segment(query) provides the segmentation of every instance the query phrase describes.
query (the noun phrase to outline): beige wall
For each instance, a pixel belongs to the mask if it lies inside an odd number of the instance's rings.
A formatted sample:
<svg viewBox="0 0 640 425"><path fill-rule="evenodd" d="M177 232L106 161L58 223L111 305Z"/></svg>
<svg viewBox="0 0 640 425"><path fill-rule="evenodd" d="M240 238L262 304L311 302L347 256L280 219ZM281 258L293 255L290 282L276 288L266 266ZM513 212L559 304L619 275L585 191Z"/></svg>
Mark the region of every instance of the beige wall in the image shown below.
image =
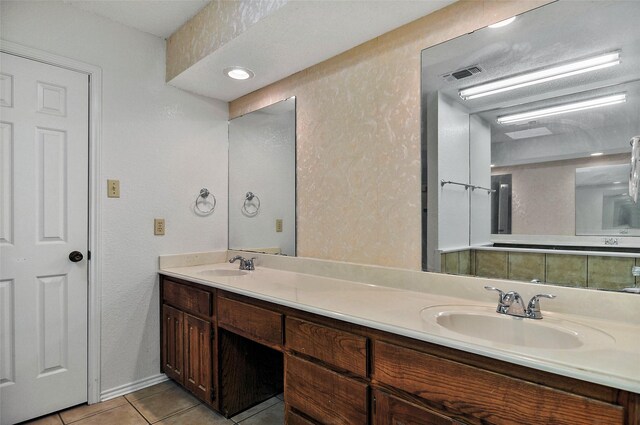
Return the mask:
<svg viewBox="0 0 640 425"><path fill-rule="evenodd" d="M230 117L235 117L291 96L297 97L297 175L298 255L302 256L415 269L421 269L420 122L420 54L422 49L472 31L548 2L544 0L530 1L502 1L477 0L461 1L368 42L349 51L236 100L230 103Z"/></svg>
<svg viewBox="0 0 640 425"><path fill-rule="evenodd" d="M497 167L492 170L493 175L512 174L512 235L559 235L576 236L575 178L576 168L621 164L626 164L629 160L628 154L590 158L584 158L569 160L548 162L509 167Z"/></svg>

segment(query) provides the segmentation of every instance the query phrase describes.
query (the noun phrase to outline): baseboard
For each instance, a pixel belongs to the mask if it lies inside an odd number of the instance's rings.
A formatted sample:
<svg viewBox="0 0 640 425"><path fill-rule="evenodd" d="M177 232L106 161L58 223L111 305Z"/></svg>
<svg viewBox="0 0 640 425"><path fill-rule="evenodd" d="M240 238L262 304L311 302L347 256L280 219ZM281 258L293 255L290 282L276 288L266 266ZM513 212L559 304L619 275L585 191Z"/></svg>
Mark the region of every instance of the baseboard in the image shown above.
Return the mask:
<svg viewBox="0 0 640 425"><path fill-rule="evenodd" d="M100 401L104 401L142 389L165 381L169 379L165 374L160 374L149 377L140 380L103 391L100 395Z"/></svg>

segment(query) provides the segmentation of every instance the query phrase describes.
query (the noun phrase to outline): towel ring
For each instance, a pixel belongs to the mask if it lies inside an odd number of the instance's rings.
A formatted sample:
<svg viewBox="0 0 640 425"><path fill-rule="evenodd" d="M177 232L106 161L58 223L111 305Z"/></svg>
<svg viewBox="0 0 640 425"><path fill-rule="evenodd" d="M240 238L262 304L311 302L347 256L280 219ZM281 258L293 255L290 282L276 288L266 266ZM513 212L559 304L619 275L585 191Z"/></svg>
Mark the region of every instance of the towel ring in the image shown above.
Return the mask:
<svg viewBox="0 0 640 425"><path fill-rule="evenodd" d="M208 215L212 214L216 207L217 201L214 195L207 190L209 189L203 188L200 191L200 192L195 201L194 207L197 213L201 215ZM201 208L201 204L208 204L211 206L207 209ZM213 203L207 199L211 196L213 200Z"/></svg>
<svg viewBox="0 0 640 425"><path fill-rule="evenodd" d="M247 192L242 206L242 212L245 216L250 217L254 217L258 214L260 207L260 200L258 196L251 192Z"/></svg>

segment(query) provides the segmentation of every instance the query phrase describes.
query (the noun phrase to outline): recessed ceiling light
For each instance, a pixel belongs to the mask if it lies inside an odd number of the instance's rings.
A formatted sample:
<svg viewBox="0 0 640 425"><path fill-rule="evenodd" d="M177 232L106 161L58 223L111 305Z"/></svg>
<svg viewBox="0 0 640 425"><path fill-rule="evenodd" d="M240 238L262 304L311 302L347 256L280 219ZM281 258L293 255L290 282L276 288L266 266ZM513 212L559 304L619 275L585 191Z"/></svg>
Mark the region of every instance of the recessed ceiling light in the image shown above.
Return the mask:
<svg viewBox="0 0 640 425"><path fill-rule="evenodd" d="M504 20L488 26L488 27L493 29L503 27L508 25L515 21L516 17L517 16L514 16Z"/></svg>
<svg viewBox="0 0 640 425"><path fill-rule="evenodd" d="M490 164L490 167L493 167L491 168L495 167L495 164Z"/></svg>
<svg viewBox="0 0 640 425"><path fill-rule="evenodd" d="M548 128L544 127L538 127L529 129L516 131L512 132L506 132L505 135L514 140L545 136L553 134Z"/></svg>
<svg viewBox="0 0 640 425"><path fill-rule="evenodd" d="M622 182L620 181L614 181L613 184L622 184Z"/></svg>
<svg viewBox="0 0 640 425"><path fill-rule="evenodd" d="M596 153L591 153L590 156L602 156L603 154L603 152L594 152Z"/></svg>
<svg viewBox="0 0 640 425"><path fill-rule="evenodd" d="M254 72L246 68L236 66L232 67L228 67L223 70L223 73L227 76L233 79L240 80L244 80L249 79L254 77Z"/></svg>

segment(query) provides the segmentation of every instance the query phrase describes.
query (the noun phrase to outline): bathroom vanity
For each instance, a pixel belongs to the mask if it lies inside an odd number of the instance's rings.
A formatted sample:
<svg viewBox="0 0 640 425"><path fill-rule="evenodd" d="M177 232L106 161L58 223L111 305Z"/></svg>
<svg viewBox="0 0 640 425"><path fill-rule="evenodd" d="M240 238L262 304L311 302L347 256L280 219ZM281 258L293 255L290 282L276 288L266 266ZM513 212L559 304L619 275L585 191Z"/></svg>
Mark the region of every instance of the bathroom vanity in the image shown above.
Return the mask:
<svg viewBox="0 0 640 425"><path fill-rule="evenodd" d="M287 424L379 424L402 423L425 424L640 424L640 368L632 364L640 355L632 336L638 332L638 324L593 321L577 316L581 326L609 335L611 339L578 331L577 336L585 339L575 346L555 347L536 346L537 342L496 343L481 344L476 337L454 334L430 322L429 308L450 310L466 305L491 318L499 314L482 310L489 305L460 298L461 292L475 292L453 286L447 294L434 282L434 292L414 291L257 266L255 271L242 272L225 263L176 266L160 262L162 371L227 418L284 390ZM549 325L567 318L557 313L544 311L551 301L542 306ZM407 278L411 272L379 268L391 278ZM284 259L289 262L304 262L304 259ZM451 276L446 279L466 279Z"/></svg>

